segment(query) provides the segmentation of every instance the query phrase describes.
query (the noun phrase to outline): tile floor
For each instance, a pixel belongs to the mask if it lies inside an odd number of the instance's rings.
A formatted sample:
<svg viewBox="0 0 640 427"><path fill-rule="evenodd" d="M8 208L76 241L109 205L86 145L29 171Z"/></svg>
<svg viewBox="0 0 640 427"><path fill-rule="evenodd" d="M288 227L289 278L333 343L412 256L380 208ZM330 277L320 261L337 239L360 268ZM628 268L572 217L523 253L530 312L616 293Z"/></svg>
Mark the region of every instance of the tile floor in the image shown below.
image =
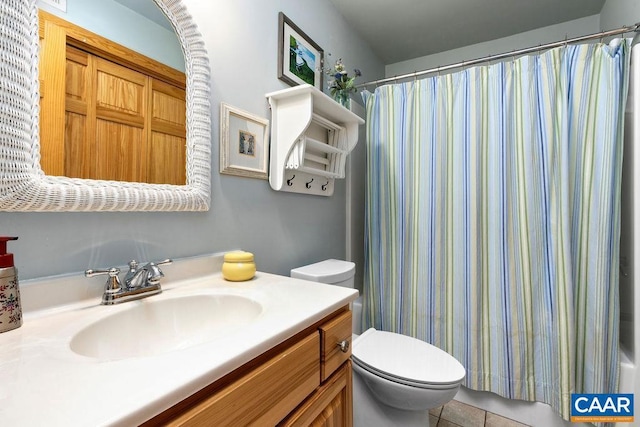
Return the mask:
<svg viewBox="0 0 640 427"><path fill-rule="evenodd" d="M429 421L431 427L525 427L529 427L524 424L512 420L454 400L440 407L430 410Z"/></svg>

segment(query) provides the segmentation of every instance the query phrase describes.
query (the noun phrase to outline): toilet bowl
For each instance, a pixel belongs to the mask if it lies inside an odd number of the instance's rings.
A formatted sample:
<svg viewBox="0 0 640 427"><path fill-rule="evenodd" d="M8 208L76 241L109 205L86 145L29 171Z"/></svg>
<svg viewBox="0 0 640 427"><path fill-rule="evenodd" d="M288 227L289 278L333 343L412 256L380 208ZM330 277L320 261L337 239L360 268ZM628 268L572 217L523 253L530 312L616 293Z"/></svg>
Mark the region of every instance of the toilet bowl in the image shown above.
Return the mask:
<svg viewBox="0 0 640 427"><path fill-rule="evenodd" d="M439 348L420 340L400 334L382 331L371 328L354 340L352 350L352 364L355 378L367 387L367 391L380 403L396 410L392 411L386 410L384 423L380 423L380 414L376 415L376 419L370 420L369 415L377 411L370 409L375 402L368 400L360 401L361 397L354 394L354 415L355 425L388 425L393 421L394 425L408 426L413 425L428 425L428 410L442 405L450 401L456 394L465 375L465 369L457 360Z"/></svg>
<svg viewBox="0 0 640 427"><path fill-rule="evenodd" d="M352 346L354 421L355 427L418 426L430 425L428 411L449 402L456 394L465 375L465 369L455 358L439 348L418 339L395 333L370 328L359 335L354 335ZM291 277L354 288L355 263L332 259L291 270ZM359 332L360 316L354 316L354 332Z"/></svg>

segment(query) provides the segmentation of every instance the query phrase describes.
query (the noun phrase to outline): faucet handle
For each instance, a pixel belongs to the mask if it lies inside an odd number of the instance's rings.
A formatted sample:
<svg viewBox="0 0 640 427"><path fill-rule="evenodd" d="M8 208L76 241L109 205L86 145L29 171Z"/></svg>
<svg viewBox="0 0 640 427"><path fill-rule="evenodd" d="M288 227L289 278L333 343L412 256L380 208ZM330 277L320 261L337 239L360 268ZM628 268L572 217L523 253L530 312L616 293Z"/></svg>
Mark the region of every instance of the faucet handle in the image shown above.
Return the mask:
<svg viewBox="0 0 640 427"><path fill-rule="evenodd" d="M107 269L89 269L85 271L85 277L89 278L100 275L108 275L107 281L105 285L105 294L111 294L119 292L121 288L121 285L119 277L120 269L115 267Z"/></svg>
<svg viewBox="0 0 640 427"><path fill-rule="evenodd" d="M171 259L166 259L161 261L155 262L149 262L145 264L147 265L157 265L155 266L162 265L170 264L174 261ZM132 259L128 264L131 271L135 271L140 265L140 263L134 259Z"/></svg>
<svg viewBox="0 0 640 427"><path fill-rule="evenodd" d="M160 279L164 277L164 273L162 271L158 266L163 265L171 264L173 261L170 259L166 259L158 262L149 262L145 267L148 272L148 276L147 280L149 284L154 285L159 283Z"/></svg>

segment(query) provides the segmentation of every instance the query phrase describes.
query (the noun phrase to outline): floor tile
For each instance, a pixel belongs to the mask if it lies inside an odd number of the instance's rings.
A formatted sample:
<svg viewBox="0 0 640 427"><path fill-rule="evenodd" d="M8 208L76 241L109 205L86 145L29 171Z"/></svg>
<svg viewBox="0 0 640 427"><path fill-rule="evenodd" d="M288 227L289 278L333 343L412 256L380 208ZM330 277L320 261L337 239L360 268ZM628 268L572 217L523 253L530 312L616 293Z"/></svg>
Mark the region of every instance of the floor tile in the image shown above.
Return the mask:
<svg viewBox="0 0 640 427"><path fill-rule="evenodd" d="M475 407L453 400L446 404L443 409L441 415L441 420L446 420L463 427L483 427L485 422L485 411Z"/></svg>
<svg viewBox="0 0 640 427"><path fill-rule="evenodd" d="M529 427L526 425L507 418L488 412L487 411L485 426L488 427Z"/></svg>
<svg viewBox="0 0 640 427"><path fill-rule="evenodd" d="M429 427L437 427L439 420L440 419L436 416L430 414L429 417Z"/></svg>
<svg viewBox="0 0 640 427"><path fill-rule="evenodd" d="M440 407L434 408L429 410L429 414L434 416L436 417L440 417L442 412L443 406L438 406Z"/></svg>
<svg viewBox="0 0 640 427"><path fill-rule="evenodd" d="M461 427L461 426L457 424L444 419L440 419L438 422L437 427Z"/></svg>

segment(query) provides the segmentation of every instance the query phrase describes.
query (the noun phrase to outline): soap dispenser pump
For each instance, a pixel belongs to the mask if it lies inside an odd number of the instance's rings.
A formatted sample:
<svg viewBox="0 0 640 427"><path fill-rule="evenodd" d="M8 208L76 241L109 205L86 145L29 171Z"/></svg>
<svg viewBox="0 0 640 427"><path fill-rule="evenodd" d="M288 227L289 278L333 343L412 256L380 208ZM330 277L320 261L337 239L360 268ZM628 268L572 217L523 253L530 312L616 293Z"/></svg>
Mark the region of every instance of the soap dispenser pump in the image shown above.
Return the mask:
<svg viewBox="0 0 640 427"><path fill-rule="evenodd" d="M11 240L17 240L17 237L8 237L0 236L0 333L15 329L22 325L22 312L20 300L17 271L14 265L13 254L7 252L7 242Z"/></svg>

